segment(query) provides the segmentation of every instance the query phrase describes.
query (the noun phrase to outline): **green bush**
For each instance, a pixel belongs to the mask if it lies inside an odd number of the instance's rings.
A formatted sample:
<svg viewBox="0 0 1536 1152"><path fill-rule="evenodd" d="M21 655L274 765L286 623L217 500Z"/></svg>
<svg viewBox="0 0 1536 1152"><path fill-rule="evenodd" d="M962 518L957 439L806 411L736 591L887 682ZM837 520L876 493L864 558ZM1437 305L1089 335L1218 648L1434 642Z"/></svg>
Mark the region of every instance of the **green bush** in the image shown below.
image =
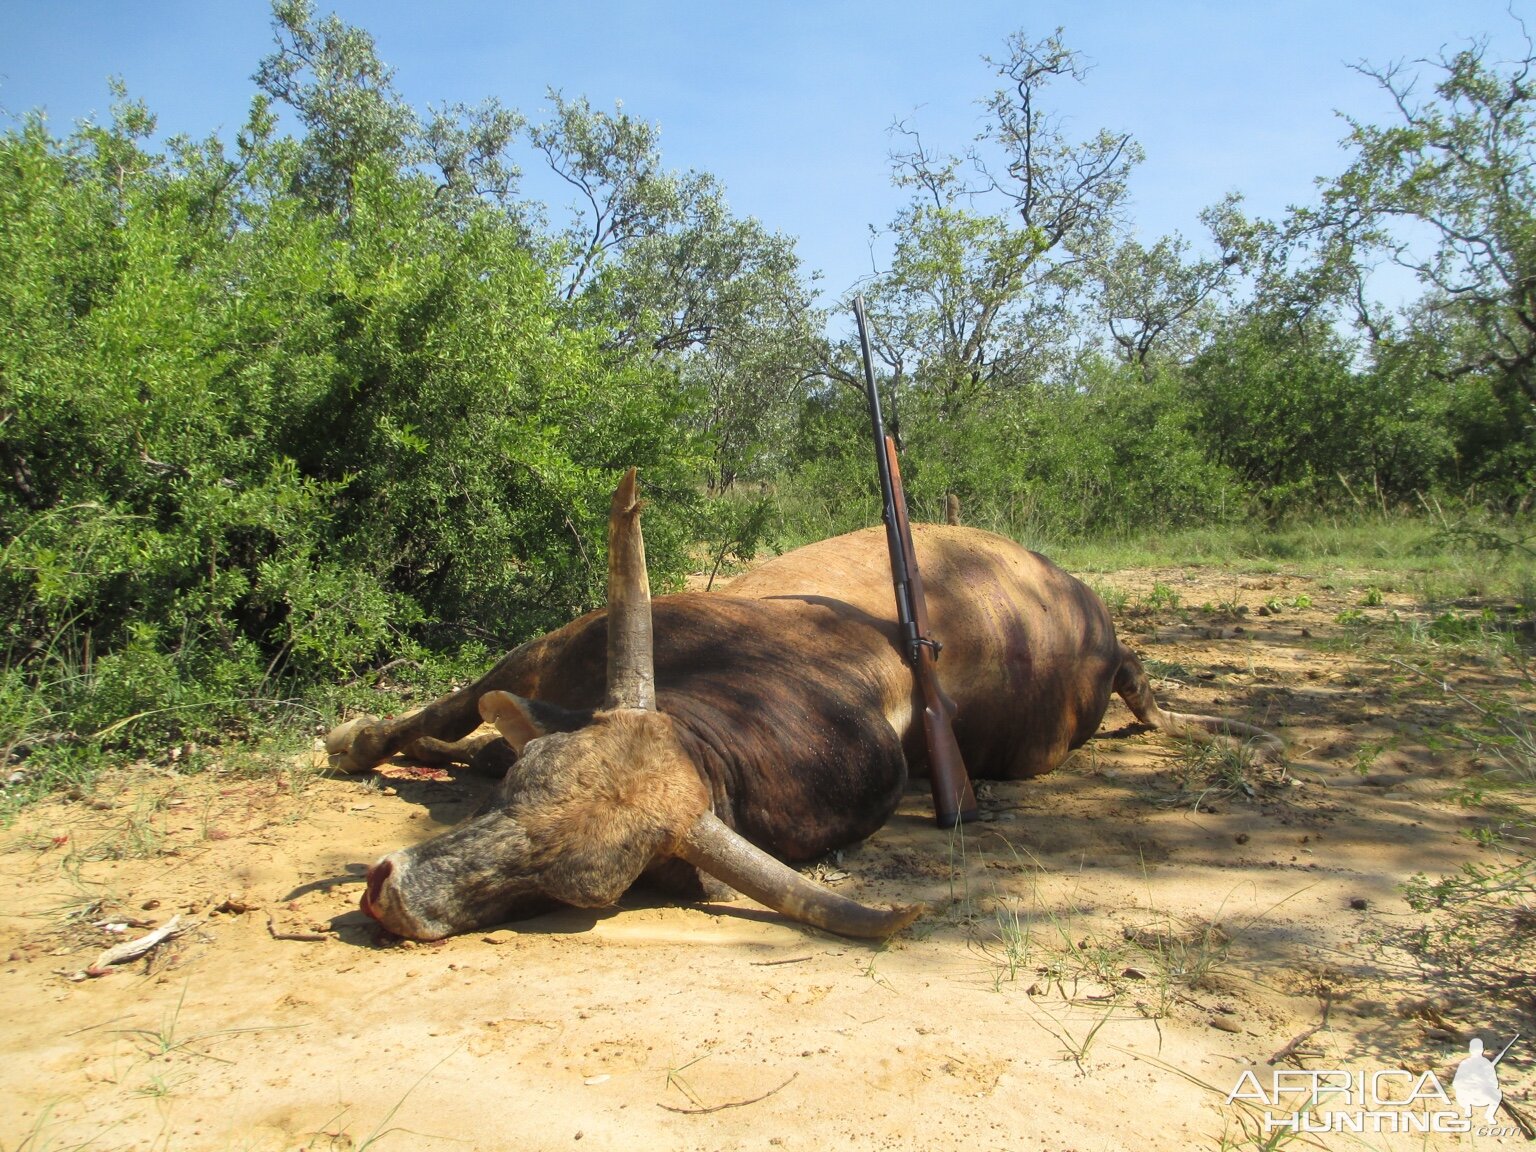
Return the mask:
<svg viewBox="0 0 1536 1152"><path fill-rule="evenodd" d="M1204 455L1173 375L1144 380L1138 372L1103 361L1088 361L1076 386L1024 388L992 394L960 413L944 417L931 396L913 389L899 399L903 478L913 519L942 521L950 492L959 498L965 523L1037 541L1074 540L1141 530L1228 522L1244 514L1247 496L1230 472ZM881 508L865 399L853 389L841 388L812 397L804 407L798 432L799 453L781 490L788 517L803 521L788 534L808 540L878 522Z"/></svg>
<svg viewBox="0 0 1536 1152"><path fill-rule="evenodd" d="M236 726L253 702L345 679L392 656L484 638L499 648L556 625L602 601L607 495L622 467L639 465L653 509L647 525L654 580L663 588L680 578L693 540L703 453L679 428L694 425L690 396L665 365L618 352L589 314L577 326L513 216L488 206L443 212L431 181L407 168L365 163L356 171L346 212L320 210L293 191L298 151L253 125L233 161L215 141L152 154L140 144L149 123L141 108L124 104L111 128L85 127L67 140L52 139L35 117L0 139L0 349L0 503L0 621L7 652L0 746L21 746L40 727L135 748Z"/></svg>

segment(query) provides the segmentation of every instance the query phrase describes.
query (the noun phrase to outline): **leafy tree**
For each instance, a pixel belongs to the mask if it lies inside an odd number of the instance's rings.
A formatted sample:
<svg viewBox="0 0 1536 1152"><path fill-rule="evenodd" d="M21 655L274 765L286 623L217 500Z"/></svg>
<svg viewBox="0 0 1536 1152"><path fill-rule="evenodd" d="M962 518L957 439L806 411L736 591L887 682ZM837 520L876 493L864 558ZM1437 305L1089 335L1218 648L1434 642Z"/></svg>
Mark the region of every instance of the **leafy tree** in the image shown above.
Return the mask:
<svg viewBox="0 0 1536 1152"><path fill-rule="evenodd" d="M297 166L292 175L294 189L320 211L347 214L352 204L355 182L365 164L402 170L429 164L437 169L437 193L446 210L460 217L483 198L510 209L520 173L504 154L523 120L491 99L474 108L451 104L434 110L426 124L393 87L394 71L379 60L372 35L331 15L317 20L312 0L273 0L276 50L263 59L253 79L269 99L292 108L305 130Z"/></svg>
<svg viewBox="0 0 1536 1152"><path fill-rule="evenodd" d="M590 321L612 328L616 344L666 366L702 397L700 432L711 446L710 489L725 490L741 475L763 478L773 470L797 397L821 360L820 315L812 308L792 239L767 231L757 220L733 216L718 182L708 173L667 171L659 152L659 129L618 109L611 114L593 109L588 101L551 92L554 119L530 131L534 145L577 194L568 222L557 238L556 257L562 265L562 296Z"/></svg>
<svg viewBox="0 0 1536 1152"><path fill-rule="evenodd" d="M1439 339L1454 356L1418 358L1457 398L1449 411L1466 413L1481 429L1474 437L1499 465L1482 473L1504 472L1506 491L1527 491L1536 474L1529 469L1536 454L1536 123L1531 48L1509 63L1490 60L1487 40L1478 40L1457 51L1419 62L1432 78L1432 95L1420 95L1421 73L1402 63L1381 67L1357 66L1391 98L1395 121L1384 128L1352 119L1347 143L1355 157L1346 172L1325 184L1321 205L1298 215L1292 230L1322 237L1319 265L1359 265L1379 251L1417 276L1428 293L1409 318L1411 346ZM1362 290L1356 288L1357 311L1374 340L1406 338L1369 313ZM1486 441L1489 406L1498 411L1505 433ZM1463 465L1482 471L1470 458Z"/></svg>
<svg viewBox="0 0 1536 1152"><path fill-rule="evenodd" d="M1493 367L1506 374L1536 404L1536 196L1536 89L1530 77L1536 58L1530 52L1509 66L1488 63L1486 41L1437 60L1436 100L1420 101L1414 96L1415 80L1398 67L1361 69L1390 93L1402 123L1385 129L1354 122L1350 140L1359 158L1330 190L1331 205L1373 219L1402 217L1428 224L1439 241L1428 254L1417 253L1410 243L1393 243L1393 255L1435 291L1437 307L1456 312L1476 327L1486 342L1478 357L1465 367Z"/></svg>
<svg viewBox="0 0 1536 1152"><path fill-rule="evenodd" d="M1079 56L1065 46L1058 32L1035 43L1018 32L1008 38L1006 57L989 61L1003 84L985 102L990 118L963 156L931 150L916 132L898 123L895 131L907 143L891 157L895 184L913 190L913 198L890 225L895 245L889 269L875 276L866 287L880 355L901 381L908 379L941 397L941 414L951 417L985 392L1042 376L1076 319L1070 300L1079 285L1082 260L1118 222L1125 203L1127 177L1142 155L1129 135L1103 131L1083 142L1070 141L1042 104L1042 94L1053 80L1081 80L1087 71Z"/></svg>
<svg viewBox="0 0 1536 1152"><path fill-rule="evenodd" d="M1239 213L1239 196L1233 195L1201 213L1218 250L1213 258L1189 259L1189 243L1177 234L1161 238L1148 249L1132 237L1104 241L1087 255L1086 263L1096 315L1106 328L1117 353L1150 377L1156 355L1175 361L1194 355L1203 332L1211 328L1222 293L1230 286L1234 273L1251 264L1257 256L1257 230Z"/></svg>
<svg viewBox="0 0 1536 1152"><path fill-rule="evenodd" d="M345 210L351 203L355 179L364 163L407 163L410 157L410 139L417 129L417 117L393 88L393 71L378 60L373 39L365 30L343 24L334 14L316 22L312 0L276 0L273 9L278 50L262 60L254 80L272 98L294 109L306 131L296 185L322 211Z"/></svg>

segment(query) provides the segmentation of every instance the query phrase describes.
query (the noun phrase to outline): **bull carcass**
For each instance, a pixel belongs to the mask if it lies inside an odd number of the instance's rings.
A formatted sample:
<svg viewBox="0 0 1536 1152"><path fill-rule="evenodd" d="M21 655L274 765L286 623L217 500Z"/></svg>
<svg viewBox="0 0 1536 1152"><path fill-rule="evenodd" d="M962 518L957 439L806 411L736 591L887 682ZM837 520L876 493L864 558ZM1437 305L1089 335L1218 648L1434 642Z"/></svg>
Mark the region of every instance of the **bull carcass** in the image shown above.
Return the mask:
<svg viewBox="0 0 1536 1152"><path fill-rule="evenodd" d="M359 719L333 730L326 744L340 768L361 772L397 753L439 756L486 720L500 733L496 748L510 765L490 809L432 840L386 855L369 870L361 908L391 932L432 940L560 903L589 908L609 905L645 873L696 899L727 885L795 919L851 936L884 937L911 922L917 908L872 909L822 889L787 866L862 840L884 825L925 756L920 699L900 651L883 530L856 532L786 553L736 580L722 593L649 597L633 470L614 493L609 533L610 605L515 649L479 680L410 715L386 721ZM1091 590L1047 560L1002 537L965 527L914 525L933 633L943 639L942 683L956 705L954 732L973 776L1018 780L1050 771L1095 733L1115 691L1142 722L1168 732L1248 742L1261 756L1281 753L1279 739L1245 724L1160 710L1137 656L1117 639L1107 608Z"/></svg>

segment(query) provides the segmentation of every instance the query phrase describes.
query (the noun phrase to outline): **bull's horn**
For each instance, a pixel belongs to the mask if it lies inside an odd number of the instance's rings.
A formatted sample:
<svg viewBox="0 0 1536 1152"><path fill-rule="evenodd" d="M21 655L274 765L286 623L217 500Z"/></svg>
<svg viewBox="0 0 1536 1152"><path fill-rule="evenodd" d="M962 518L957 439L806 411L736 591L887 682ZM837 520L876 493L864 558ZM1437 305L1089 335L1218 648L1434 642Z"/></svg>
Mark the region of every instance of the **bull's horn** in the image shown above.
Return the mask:
<svg viewBox="0 0 1536 1152"><path fill-rule="evenodd" d="M907 926L922 912L922 904L884 909L873 908L826 890L748 842L708 811L698 816L681 843L677 853L694 866L787 917L848 937L884 939Z"/></svg>
<svg viewBox="0 0 1536 1152"><path fill-rule="evenodd" d="M607 632L607 688L606 707L655 710L652 623L649 586L639 514L641 506L637 496L636 469L630 467L612 496L608 537L609 578Z"/></svg>

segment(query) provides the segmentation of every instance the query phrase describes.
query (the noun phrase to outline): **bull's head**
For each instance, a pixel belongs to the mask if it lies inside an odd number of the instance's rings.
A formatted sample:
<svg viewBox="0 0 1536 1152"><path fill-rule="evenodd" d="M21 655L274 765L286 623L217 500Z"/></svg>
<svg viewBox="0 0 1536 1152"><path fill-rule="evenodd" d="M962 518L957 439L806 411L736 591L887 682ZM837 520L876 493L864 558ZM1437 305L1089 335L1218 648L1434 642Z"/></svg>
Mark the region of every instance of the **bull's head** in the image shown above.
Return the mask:
<svg viewBox="0 0 1536 1152"><path fill-rule="evenodd" d="M828 892L747 842L712 814L710 794L675 732L672 718L656 710L650 601L633 468L614 492L609 529L608 691L603 710L577 714L502 692L490 692L480 700L480 712L520 754L503 783L497 807L432 840L385 856L369 869L362 910L403 937L430 940L498 922L556 901L589 908L611 905L650 864L677 857L787 916L851 936L885 937L911 922L919 908L874 909Z"/></svg>

